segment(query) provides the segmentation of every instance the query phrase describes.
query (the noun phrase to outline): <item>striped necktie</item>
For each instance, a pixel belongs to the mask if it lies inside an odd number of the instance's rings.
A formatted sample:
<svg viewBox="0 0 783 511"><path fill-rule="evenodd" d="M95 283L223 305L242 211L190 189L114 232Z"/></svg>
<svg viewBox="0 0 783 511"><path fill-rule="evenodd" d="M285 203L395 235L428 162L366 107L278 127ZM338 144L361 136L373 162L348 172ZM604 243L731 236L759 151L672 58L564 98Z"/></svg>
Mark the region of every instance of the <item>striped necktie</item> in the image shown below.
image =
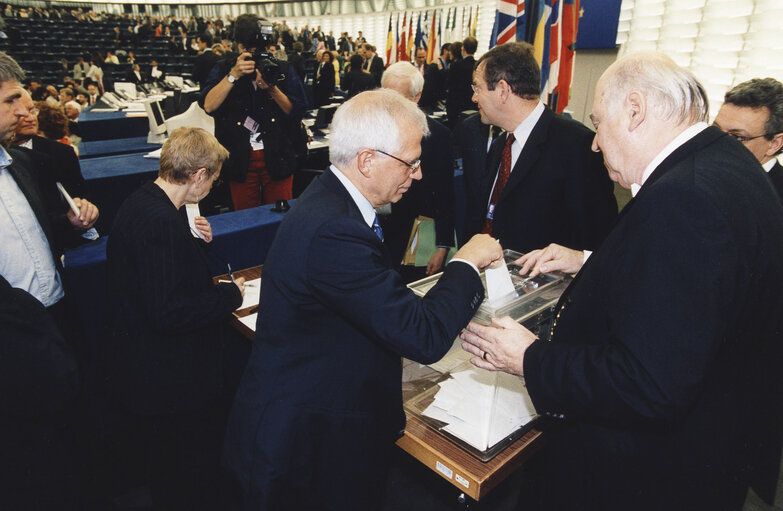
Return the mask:
<svg viewBox="0 0 783 511"><path fill-rule="evenodd" d="M373 222L372 228L375 233L382 242L384 241L384 237L382 229L379 223L377 215L376 215Z"/></svg>

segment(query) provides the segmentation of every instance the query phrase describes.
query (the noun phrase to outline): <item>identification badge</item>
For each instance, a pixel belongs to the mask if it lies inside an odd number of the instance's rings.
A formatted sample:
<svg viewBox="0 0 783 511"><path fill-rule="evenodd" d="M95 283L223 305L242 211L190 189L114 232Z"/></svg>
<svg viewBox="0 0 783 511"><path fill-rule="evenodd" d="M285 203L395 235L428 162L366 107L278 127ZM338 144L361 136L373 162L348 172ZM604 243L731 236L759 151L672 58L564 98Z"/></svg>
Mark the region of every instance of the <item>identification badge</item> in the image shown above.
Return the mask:
<svg viewBox="0 0 783 511"><path fill-rule="evenodd" d="M489 220L493 220L494 218L494 213L496 205L491 203L488 207L487 212L486 218Z"/></svg>
<svg viewBox="0 0 783 511"><path fill-rule="evenodd" d="M259 123L249 116L247 116L245 121L244 122L244 127L250 131L251 133L255 133L257 132L259 127Z"/></svg>

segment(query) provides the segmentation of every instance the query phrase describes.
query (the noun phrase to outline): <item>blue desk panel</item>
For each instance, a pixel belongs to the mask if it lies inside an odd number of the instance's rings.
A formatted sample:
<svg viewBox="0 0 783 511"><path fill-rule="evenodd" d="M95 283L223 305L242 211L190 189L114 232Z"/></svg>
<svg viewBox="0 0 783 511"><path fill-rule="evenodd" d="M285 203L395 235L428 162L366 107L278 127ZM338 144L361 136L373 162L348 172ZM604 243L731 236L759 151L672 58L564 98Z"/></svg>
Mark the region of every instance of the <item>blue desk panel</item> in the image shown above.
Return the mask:
<svg viewBox="0 0 783 511"><path fill-rule="evenodd" d="M209 218L213 231L213 242L209 245L208 257L213 275L227 273L225 261L229 262L235 270L263 264L270 246L284 214L271 212L272 204L255 208L213 216ZM107 236L103 238L66 252L64 266L64 278L69 295L78 306L80 318L83 323L88 340L94 346L107 331L106 288L106 250Z"/></svg>
<svg viewBox="0 0 783 511"><path fill-rule="evenodd" d="M80 159L82 160L96 157L116 155L141 152L146 153L160 148L162 144L148 144L146 135L139 137L135 137L112 140L98 140L83 142L79 144Z"/></svg>
<svg viewBox="0 0 783 511"><path fill-rule="evenodd" d="M81 136L84 141L104 140L146 136L149 131L149 120L145 117L128 117L122 112L92 112L88 110L81 113L79 117L79 127Z"/></svg>
<svg viewBox="0 0 783 511"><path fill-rule="evenodd" d="M124 200L134 191L147 181L154 180L157 176L159 159L143 158L144 152L133 154L119 155L91 158L80 161L82 174L86 182L89 197L100 208L100 217L96 227L101 234L107 233L110 229L117 211Z"/></svg>

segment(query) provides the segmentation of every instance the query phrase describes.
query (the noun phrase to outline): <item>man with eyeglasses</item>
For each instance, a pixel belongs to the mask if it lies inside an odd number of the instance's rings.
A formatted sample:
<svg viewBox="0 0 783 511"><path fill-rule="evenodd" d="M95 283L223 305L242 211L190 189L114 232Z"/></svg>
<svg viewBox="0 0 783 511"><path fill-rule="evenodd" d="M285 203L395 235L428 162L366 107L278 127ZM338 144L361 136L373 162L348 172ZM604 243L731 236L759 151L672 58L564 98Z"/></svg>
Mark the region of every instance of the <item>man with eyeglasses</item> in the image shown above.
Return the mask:
<svg viewBox="0 0 783 511"><path fill-rule="evenodd" d="M480 232L488 233L499 239L503 247L524 253L553 242L590 251L596 249L609 231L617 215L617 207L612 184L599 155L591 151L593 132L580 123L556 114L540 101L540 69L528 43L508 43L493 48L480 58L473 76L473 101L477 103L482 122L502 128L507 133L496 138L490 149L480 190L483 207L478 215L465 218L465 231L467 236Z"/></svg>
<svg viewBox="0 0 783 511"><path fill-rule="evenodd" d="M783 198L783 168L776 158L783 150L783 84L772 78L755 78L735 86L725 94L725 100L714 121L714 125L724 131L744 145L757 158L772 181L779 195Z"/></svg>
<svg viewBox="0 0 783 511"><path fill-rule="evenodd" d="M253 350L234 402L226 437L224 459L244 491L244 509L280 511L310 509L361 510L379 509L392 445L404 430L405 416L402 407L400 357L430 364L444 355L483 299L484 293L478 271L502 257L501 245L487 235L477 236L462 247L423 300L405 287L388 253L374 208L399 200L415 180L421 179L420 159L422 135L428 132L426 118L415 104L393 91L381 89L362 93L344 103L334 114L330 137L330 167L302 194L281 224L266 258Z"/></svg>

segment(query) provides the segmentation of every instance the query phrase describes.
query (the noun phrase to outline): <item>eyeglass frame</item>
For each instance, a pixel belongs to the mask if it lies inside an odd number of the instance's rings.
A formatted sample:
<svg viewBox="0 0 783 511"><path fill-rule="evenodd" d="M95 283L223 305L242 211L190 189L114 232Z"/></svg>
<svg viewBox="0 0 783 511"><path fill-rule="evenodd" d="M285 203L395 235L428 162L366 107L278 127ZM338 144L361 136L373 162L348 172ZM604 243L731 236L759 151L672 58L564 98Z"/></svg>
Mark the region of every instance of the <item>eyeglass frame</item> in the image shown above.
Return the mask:
<svg viewBox="0 0 783 511"><path fill-rule="evenodd" d="M28 110L28 116L36 117L40 112L39 108L33 107Z"/></svg>
<svg viewBox="0 0 783 511"><path fill-rule="evenodd" d="M730 132L726 132L727 134L741 143L745 143L762 137L766 137L766 134L762 134L757 136L750 137Z"/></svg>
<svg viewBox="0 0 783 511"><path fill-rule="evenodd" d="M389 157L390 157L407 166L409 170L411 175L415 173L419 169L422 161L418 159L411 163L404 160L391 154L379 149L373 149L373 151L378 152Z"/></svg>

